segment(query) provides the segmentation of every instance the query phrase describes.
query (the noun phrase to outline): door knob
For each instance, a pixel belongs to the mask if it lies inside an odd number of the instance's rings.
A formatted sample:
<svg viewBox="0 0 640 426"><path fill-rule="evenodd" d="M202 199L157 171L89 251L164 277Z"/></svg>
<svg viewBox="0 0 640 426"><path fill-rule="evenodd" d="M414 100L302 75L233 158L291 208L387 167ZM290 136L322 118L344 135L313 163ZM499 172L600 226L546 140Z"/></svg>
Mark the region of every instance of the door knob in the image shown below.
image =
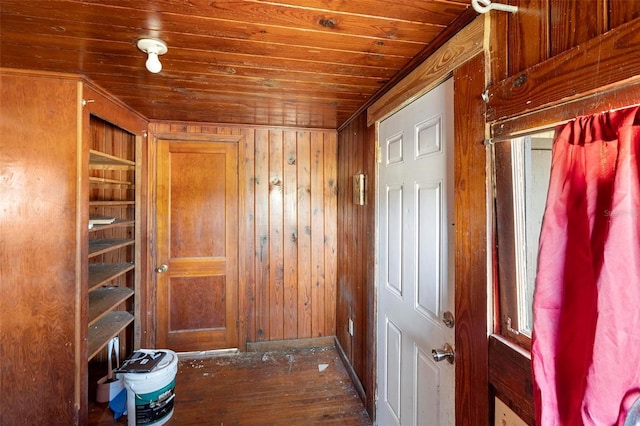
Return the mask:
<svg viewBox="0 0 640 426"><path fill-rule="evenodd" d="M168 265L164 264L163 264L156 268L156 272L161 273L167 272L168 270Z"/></svg>
<svg viewBox="0 0 640 426"><path fill-rule="evenodd" d="M446 359L452 365L454 361L454 350L452 346L447 343L440 349L432 349L432 356L435 362L439 362Z"/></svg>

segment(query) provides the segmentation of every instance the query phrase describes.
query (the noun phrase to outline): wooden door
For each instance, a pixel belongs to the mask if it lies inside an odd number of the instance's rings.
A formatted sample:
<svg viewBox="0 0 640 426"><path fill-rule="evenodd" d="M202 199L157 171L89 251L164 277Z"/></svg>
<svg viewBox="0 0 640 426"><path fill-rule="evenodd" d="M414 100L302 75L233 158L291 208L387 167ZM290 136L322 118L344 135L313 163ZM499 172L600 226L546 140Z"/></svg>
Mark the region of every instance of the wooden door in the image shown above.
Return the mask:
<svg viewBox="0 0 640 426"><path fill-rule="evenodd" d="M378 256L379 260L377 330L377 361L378 398L376 409L378 423L382 425L454 425L454 366L446 361L437 362L431 352L454 342L453 324L445 325L443 317L452 313L454 308L453 233L450 228L453 216L453 83L450 79L381 123L379 129L382 158L379 167L378 203L379 231Z"/></svg>
<svg viewBox="0 0 640 426"><path fill-rule="evenodd" d="M228 142L159 140L157 152L157 214L156 218L157 234L156 261L157 283L157 347L181 352L233 348L238 346L238 278L237 264L238 238L237 234L238 218L237 144Z"/></svg>

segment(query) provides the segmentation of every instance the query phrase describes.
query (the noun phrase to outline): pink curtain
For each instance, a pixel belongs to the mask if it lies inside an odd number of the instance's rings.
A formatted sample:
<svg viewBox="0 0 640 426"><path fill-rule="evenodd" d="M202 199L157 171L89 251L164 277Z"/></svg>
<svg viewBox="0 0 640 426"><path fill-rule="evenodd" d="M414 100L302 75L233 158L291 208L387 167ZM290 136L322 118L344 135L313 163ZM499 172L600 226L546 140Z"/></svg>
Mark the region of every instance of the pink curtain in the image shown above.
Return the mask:
<svg viewBox="0 0 640 426"><path fill-rule="evenodd" d="M532 341L532 352L536 416L538 425L623 425L631 404L640 397L640 184L638 171L640 166L640 106L579 118L557 129L553 147L551 177L540 239L534 306L534 331Z"/></svg>

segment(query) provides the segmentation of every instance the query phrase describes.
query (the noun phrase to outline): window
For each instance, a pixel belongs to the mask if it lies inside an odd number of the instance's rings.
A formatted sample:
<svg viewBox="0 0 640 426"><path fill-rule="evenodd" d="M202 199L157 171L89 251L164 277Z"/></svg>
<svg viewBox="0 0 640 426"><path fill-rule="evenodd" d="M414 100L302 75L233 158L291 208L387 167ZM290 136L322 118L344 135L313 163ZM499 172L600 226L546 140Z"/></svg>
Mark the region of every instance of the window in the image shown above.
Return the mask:
<svg viewBox="0 0 640 426"><path fill-rule="evenodd" d="M537 261L538 242L545 205L551 165L551 151L553 139L553 131L546 131L494 144L495 195L497 248L496 256L499 302L500 333L529 348L533 325L532 307Z"/></svg>

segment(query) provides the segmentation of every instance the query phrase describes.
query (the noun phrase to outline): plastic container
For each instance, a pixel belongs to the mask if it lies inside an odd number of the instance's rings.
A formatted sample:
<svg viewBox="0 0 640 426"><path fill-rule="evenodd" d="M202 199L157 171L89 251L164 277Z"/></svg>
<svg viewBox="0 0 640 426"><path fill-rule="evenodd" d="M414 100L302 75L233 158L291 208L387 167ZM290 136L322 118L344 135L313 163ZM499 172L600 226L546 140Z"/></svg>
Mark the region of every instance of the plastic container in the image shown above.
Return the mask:
<svg viewBox="0 0 640 426"><path fill-rule="evenodd" d="M153 350L152 352L165 352L166 354L152 371L147 373L122 373L127 391L127 406L128 426L149 425L159 426L165 424L172 416L174 407L175 387L175 378L178 367L178 357L175 352L168 350Z"/></svg>

